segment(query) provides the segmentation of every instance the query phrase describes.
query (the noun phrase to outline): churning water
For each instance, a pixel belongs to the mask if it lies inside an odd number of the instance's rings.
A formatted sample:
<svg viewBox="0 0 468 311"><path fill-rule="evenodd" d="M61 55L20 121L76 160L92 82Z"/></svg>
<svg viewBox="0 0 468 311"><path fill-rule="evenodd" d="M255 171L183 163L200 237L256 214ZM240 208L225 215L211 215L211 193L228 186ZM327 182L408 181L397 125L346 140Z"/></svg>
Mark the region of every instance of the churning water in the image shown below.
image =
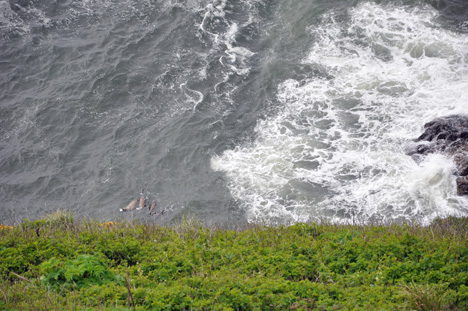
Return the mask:
<svg viewBox="0 0 468 311"><path fill-rule="evenodd" d="M327 219L338 222L383 220L394 221L412 220L427 222L437 216L468 215L468 199L456 195L454 169L451 159L433 154L417 165L405 152L422 132L424 123L436 117L468 112L468 4L458 0L355 1L179 0L69 1L0 0L0 221L13 223L25 218L34 219L57 209L69 210L80 216L109 220L121 217L134 217L166 223L188 213L207 222L231 223L244 220L286 223ZM151 217L142 211L123 214L118 211L142 190L167 211L161 218Z"/></svg>

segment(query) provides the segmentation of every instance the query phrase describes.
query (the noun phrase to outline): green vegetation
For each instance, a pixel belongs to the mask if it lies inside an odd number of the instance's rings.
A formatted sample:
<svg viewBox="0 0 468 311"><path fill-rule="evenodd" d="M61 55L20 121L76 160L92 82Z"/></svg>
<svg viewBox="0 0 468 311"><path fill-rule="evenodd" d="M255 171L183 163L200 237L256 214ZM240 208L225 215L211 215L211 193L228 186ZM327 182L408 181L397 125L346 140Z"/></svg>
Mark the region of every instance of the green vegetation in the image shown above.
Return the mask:
<svg viewBox="0 0 468 311"><path fill-rule="evenodd" d="M426 227L415 225L332 225L298 224L288 227L275 227L254 225L238 230L205 227L193 220L186 220L178 224L166 227L126 222L101 224L91 221L75 221L70 214L57 213L41 220L24 222L13 228L1 227L0 236L0 310L262 310L468 310L468 218L439 219Z"/></svg>

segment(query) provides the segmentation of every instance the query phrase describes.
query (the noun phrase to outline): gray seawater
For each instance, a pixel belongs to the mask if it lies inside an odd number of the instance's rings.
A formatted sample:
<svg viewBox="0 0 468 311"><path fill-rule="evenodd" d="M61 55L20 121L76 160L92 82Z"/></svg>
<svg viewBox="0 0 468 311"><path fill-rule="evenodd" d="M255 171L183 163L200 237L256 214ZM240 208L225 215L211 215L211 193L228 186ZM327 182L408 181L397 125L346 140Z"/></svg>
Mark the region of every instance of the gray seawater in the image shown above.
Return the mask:
<svg viewBox="0 0 468 311"><path fill-rule="evenodd" d="M406 220L429 221L436 216L468 215L468 199L456 197L452 161L437 154L418 165L403 153L421 131L424 123L440 115L468 112L468 5L464 0L390 1L308 0L283 1L253 0L0 0L0 223L15 224L25 218L34 219L59 209L104 221L125 218L167 223L188 214L209 223L314 221L326 218L333 221ZM146 211L119 213L141 191L168 211L161 217L149 217Z"/></svg>

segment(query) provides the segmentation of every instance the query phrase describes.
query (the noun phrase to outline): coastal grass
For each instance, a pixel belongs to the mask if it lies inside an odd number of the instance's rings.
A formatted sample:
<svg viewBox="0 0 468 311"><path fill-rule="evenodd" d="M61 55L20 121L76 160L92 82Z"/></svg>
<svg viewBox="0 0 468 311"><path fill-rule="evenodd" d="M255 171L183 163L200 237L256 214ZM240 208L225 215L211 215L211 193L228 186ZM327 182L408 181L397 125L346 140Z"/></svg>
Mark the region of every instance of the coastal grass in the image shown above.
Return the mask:
<svg viewBox="0 0 468 311"><path fill-rule="evenodd" d="M190 218L170 226L162 226L132 222L115 222L99 223L92 220L76 221L72 214L58 212L36 221L25 221L16 227L0 226L0 310L468 310L468 218L454 218L438 219L428 226L412 224L364 225L300 224L285 226L247 225L238 229L209 226Z"/></svg>

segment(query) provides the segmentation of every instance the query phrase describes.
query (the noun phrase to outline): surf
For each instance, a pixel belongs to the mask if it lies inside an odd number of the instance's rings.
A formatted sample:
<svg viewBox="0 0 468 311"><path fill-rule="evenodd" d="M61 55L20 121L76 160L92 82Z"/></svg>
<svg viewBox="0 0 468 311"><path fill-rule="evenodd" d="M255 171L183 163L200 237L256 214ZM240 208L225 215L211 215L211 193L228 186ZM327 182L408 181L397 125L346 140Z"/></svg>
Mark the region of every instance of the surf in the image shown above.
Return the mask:
<svg viewBox="0 0 468 311"><path fill-rule="evenodd" d="M301 62L320 74L301 80L287 79L277 87L277 101L279 108L277 114L259 122L255 129L256 138L251 144L241 145L212 158L212 168L226 174L231 194L240 202L250 221L292 222L329 220L336 222L406 221L413 220L426 223L439 216L466 214L467 199L456 195L452 161L441 155L430 156L423 163L417 164L403 151L422 131L422 125L436 117L468 111L467 75L468 45L467 35L443 28L437 21L438 12L428 5L408 7L388 4L363 3L349 10L347 17L339 16L332 11L322 15L320 24L308 27L308 35L315 39Z"/></svg>

